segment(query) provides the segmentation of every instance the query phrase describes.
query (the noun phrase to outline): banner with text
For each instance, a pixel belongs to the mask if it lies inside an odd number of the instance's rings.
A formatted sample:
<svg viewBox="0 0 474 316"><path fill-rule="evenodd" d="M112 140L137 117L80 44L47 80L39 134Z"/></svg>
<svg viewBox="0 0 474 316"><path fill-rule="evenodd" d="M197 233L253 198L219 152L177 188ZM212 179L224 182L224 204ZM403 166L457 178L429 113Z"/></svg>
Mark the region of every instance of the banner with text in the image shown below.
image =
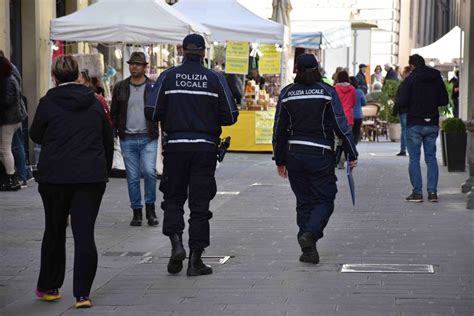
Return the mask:
<svg viewBox="0 0 474 316"><path fill-rule="evenodd" d="M255 144L272 144L273 127L274 121L275 111L255 111Z"/></svg>
<svg viewBox="0 0 474 316"><path fill-rule="evenodd" d="M227 41L226 51L225 66L225 72L233 74L241 74L245 75L248 73L249 53L249 43L247 42L231 41Z"/></svg>
<svg viewBox="0 0 474 316"><path fill-rule="evenodd" d="M259 49L262 54L259 61L259 70L260 74L281 74L281 53L277 47L273 44L260 44Z"/></svg>

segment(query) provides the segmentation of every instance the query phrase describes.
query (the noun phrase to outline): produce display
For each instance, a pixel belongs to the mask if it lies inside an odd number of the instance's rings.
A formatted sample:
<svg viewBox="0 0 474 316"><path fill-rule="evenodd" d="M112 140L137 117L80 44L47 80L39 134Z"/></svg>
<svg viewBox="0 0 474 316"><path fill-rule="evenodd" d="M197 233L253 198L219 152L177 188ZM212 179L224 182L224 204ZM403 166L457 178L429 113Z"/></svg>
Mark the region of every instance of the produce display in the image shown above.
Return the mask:
<svg viewBox="0 0 474 316"><path fill-rule="evenodd" d="M254 80L249 80L245 87L245 98L244 103L247 110L254 111L267 111L271 107L275 107L276 104L273 98L270 98L269 94L264 89L260 90L258 85L256 84Z"/></svg>

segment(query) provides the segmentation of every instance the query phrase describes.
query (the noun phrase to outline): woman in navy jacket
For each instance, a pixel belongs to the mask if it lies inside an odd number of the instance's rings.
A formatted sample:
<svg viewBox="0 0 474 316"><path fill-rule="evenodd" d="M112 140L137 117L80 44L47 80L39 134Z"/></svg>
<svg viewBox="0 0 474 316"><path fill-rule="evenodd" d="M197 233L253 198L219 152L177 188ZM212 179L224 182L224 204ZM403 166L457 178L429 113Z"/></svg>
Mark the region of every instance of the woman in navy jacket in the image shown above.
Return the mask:
<svg viewBox="0 0 474 316"><path fill-rule="evenodd" d="M334 132L342 141L342 145L347 155L350 168L356 167L358 154L354 142L351 128L348 124L342 105L334 88L322 82L318 63L314 54L301 54L297 60L297 73L294 84L287 85L281 92L277 106L275 117L273 138L274 154L278 174L282 177L288 177L292 189L296 197L297 224L299 228L298 240L302 253L299 260L303 262L316 264L320 262L316 246L316 242L323 237L323 231L334 209L334 201L337 191L335 170L334 139Z"/></svg>

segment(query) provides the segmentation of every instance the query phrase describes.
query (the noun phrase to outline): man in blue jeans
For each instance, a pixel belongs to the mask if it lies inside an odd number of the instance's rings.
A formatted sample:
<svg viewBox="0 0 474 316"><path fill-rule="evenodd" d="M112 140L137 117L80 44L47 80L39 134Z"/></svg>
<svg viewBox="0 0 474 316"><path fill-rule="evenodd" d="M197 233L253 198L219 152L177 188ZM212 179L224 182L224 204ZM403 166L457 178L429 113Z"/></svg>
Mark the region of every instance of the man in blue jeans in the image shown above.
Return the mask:
<svg viewBox="0 0 474 316"><path fill-rule="evenodd" d="M407 108L407 148L410 156L409 165L409 174L411 183L413 188L412 193L405 199L410 202L423 202L422 179L420 164L420 151L422 145L423 147L427 169L427 182L428 200L431 202L438 202L437 192L438 174L438 168L436 156L436 141L439 131L439 114L438 107L447 105L449 101L447 92L443 81L440 72L432 68L426 66L423 57L417 54L409 56L409 63L412 73L405 79L404 83L400 89L397 100L401 107Z"/></svg>
<svg viewBox="0 0 474 316"><path fill-rule="evenodd" d="M114 126L120 138L121 149L125 165L129 195L133 216L130 226L142 226L142 211L143 207L140 186L142 175L144 180L146 218L149 226L158 226L158 221L155 211L156 189L156 167L158 135L157 123L146 120L144 113L145 99L149 86L152 82L144 75L147 63L144 52L133 52L128 62L131 76L117 83L114 87L111 108L111 112Z"/></svg>

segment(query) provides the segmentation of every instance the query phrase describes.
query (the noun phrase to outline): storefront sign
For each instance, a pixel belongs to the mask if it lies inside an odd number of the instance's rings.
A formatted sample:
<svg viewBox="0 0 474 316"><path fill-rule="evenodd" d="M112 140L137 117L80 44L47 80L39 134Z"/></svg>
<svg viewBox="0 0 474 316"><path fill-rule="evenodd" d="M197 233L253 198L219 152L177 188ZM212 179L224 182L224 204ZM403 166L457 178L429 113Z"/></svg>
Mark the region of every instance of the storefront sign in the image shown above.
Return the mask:
<svg viewBox="0 0 474 316"><path fill-rule="evenodd" d="M242 74L246 75L248 73L249 53L249 42L227 41L225 65L225 72L233 74Z"/></svg>
<svg viewBox="0 0 474 316"><path fill-rule="evenodd" d="M260 44L259 49L263 55L260 57L259 64L259 70L260 74L281 74L280 66L281 68L281 53L275 45L271 44Z"/></svg>
<svg viewBox="0 0 474 316"><path fill-rule="evenodd" d="M273 111L255 111L255 144L271 144L272 142L273 128L275 112Z"/></svg>

